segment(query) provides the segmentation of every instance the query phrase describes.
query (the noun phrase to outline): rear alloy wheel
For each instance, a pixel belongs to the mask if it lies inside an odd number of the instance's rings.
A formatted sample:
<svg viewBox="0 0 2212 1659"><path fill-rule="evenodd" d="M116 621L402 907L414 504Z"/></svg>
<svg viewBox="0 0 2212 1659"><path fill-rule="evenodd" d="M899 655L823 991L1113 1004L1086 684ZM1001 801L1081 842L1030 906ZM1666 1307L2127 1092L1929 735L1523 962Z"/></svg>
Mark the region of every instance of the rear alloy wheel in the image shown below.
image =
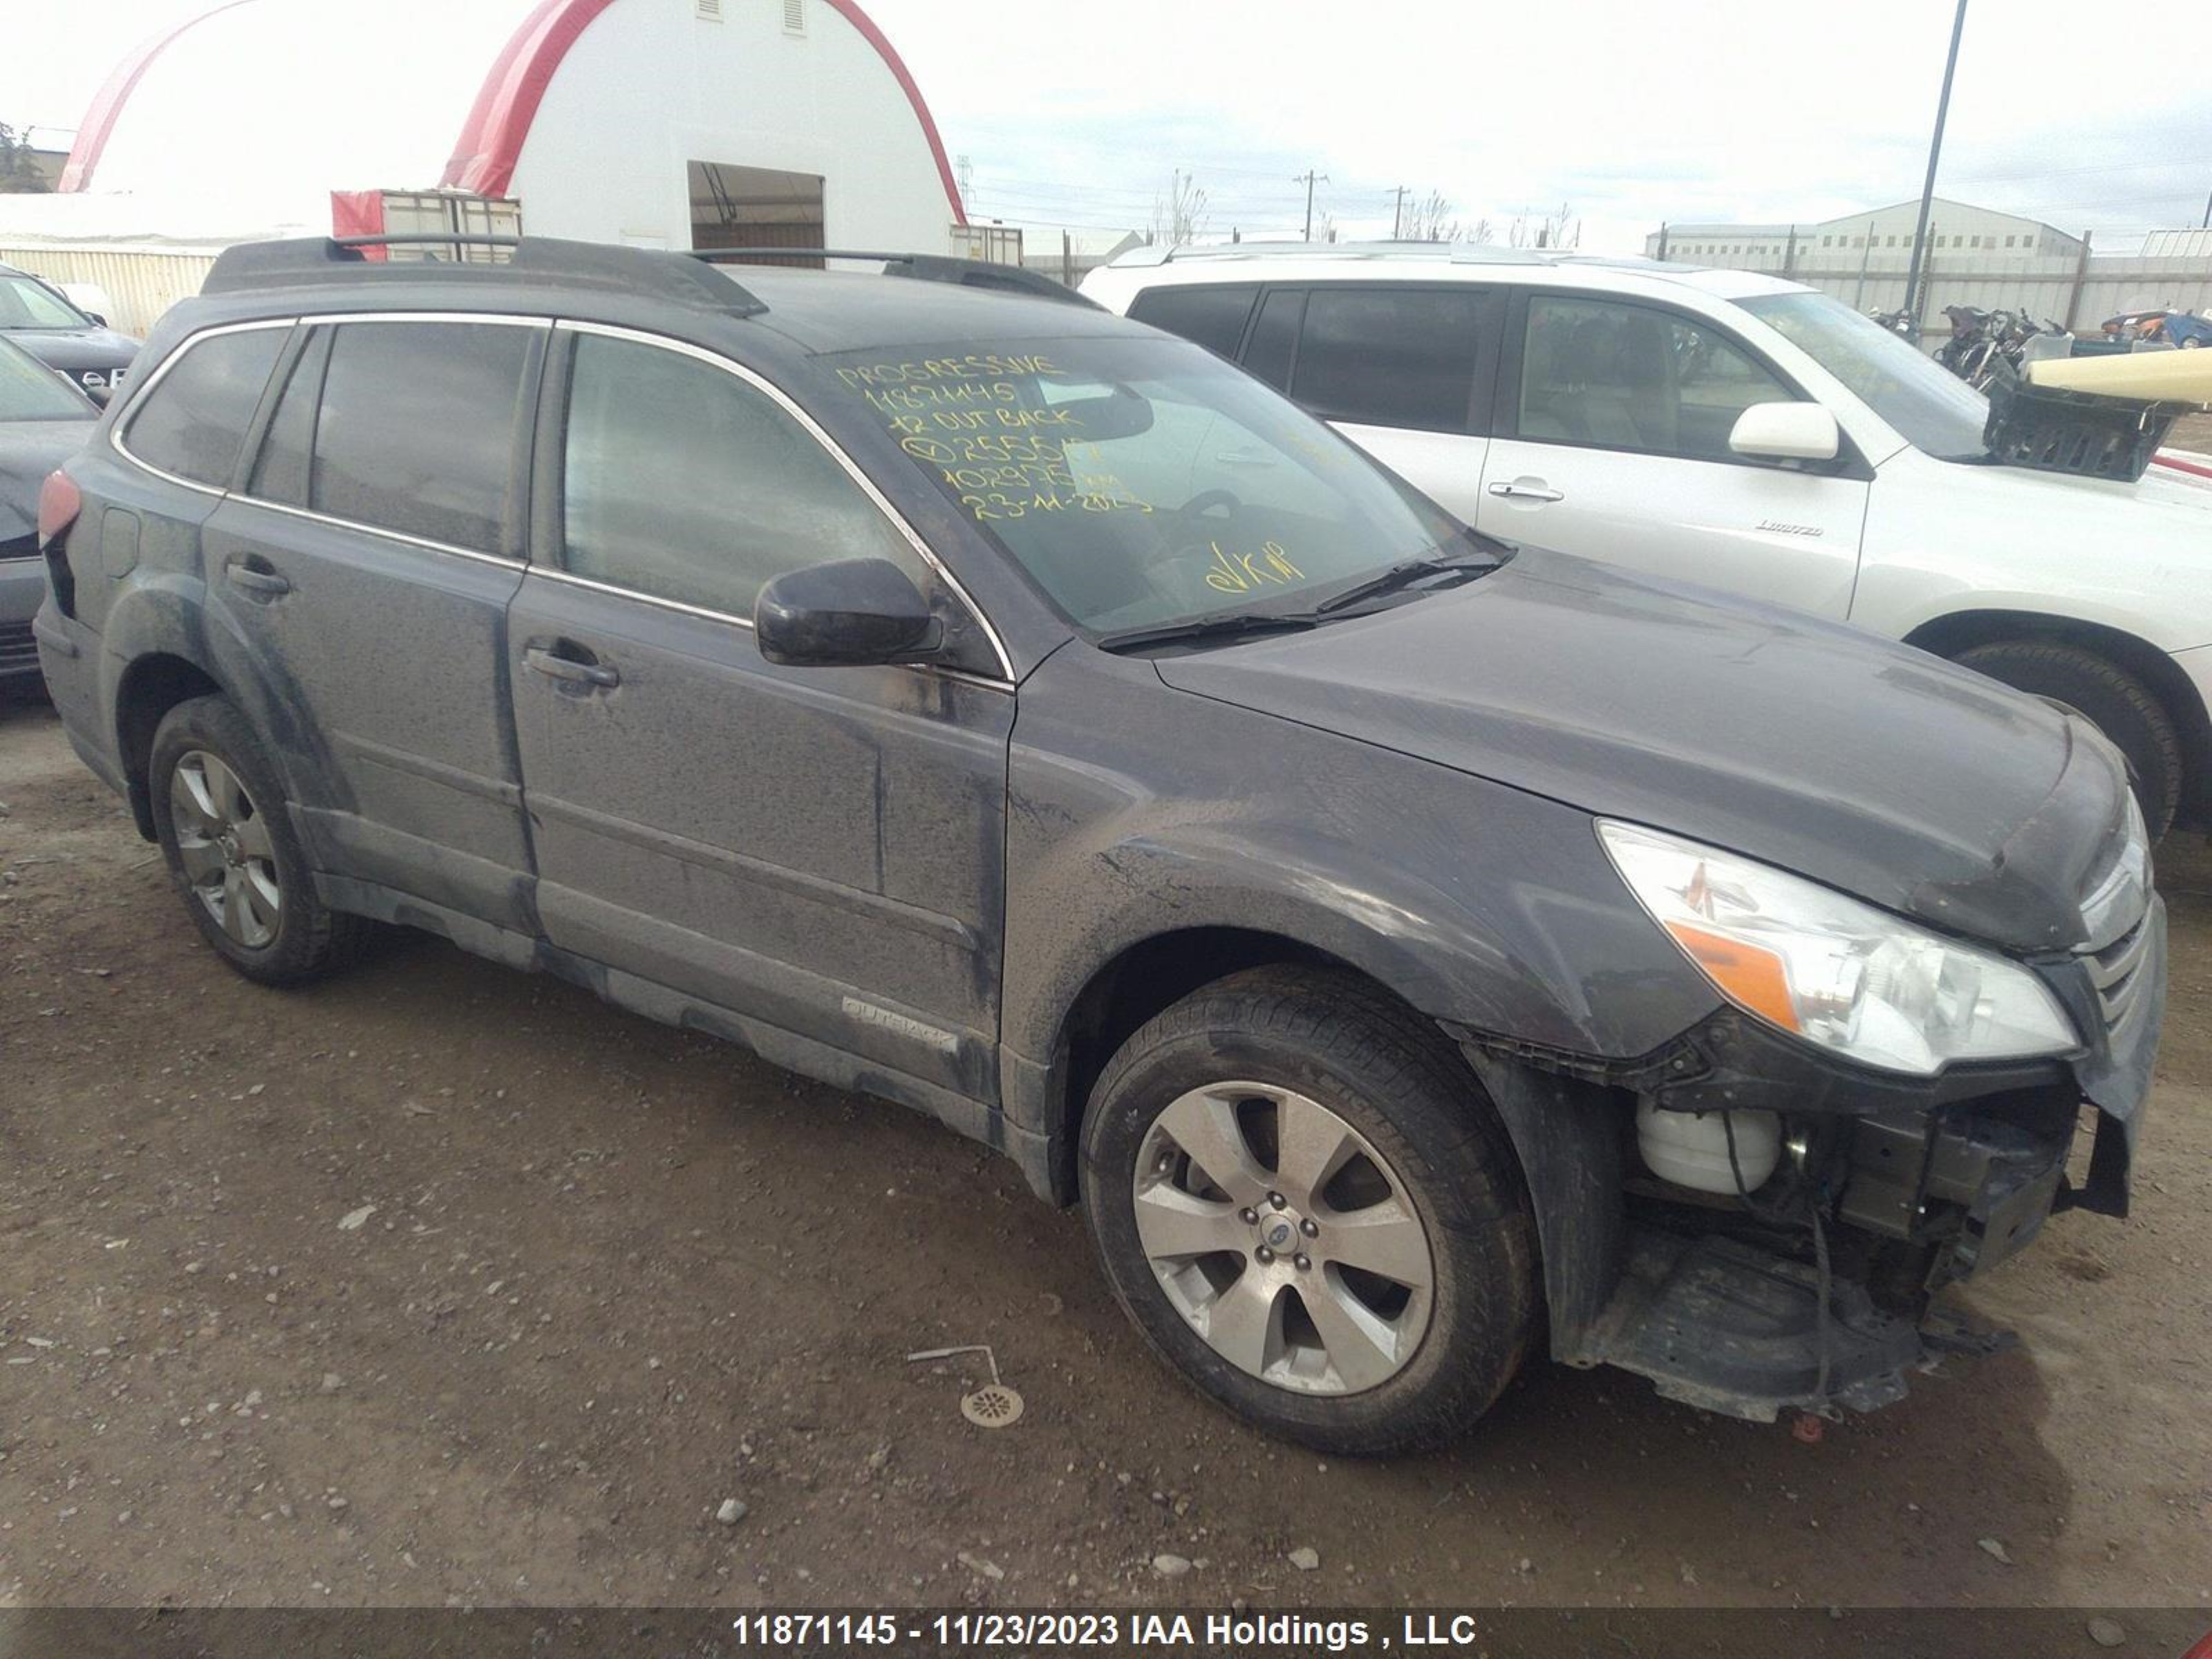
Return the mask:
<svg viewBox="0 0 2212 1659"><path fill-rule="evenodd" d="M1356 976L1317 968L1269 968L1235 975L1195 992L1134 1032L1109 1064L1092 1093L1083 1135L1081 1176L1086 1217L1116 1297L1158 1352L1206 1395L1269 1431L1334 1454L1378 1456L1453 1439L1483 1413L1514 1375L1532 1338L1537 1306L1534 1237L1516 1159L1480 1085L1434 1026Z"/></svg>
<svg viewBox="0 0 2212 1659"><path fill-rule="evenodd" d="M262 983L288 986L316 978L354 959L371 926L364 918L332 911L319 901L308 861L287 814L282 784L250 724L226 698L210 695L179 703L164 716L154 735L148 770L156 835L170 872L203 938L239 972Z"/></svg>
<svg viewBox="0 0 2212 1659"><path fill-rule="evenodd" d="M234 772L217 757L196 749L181 757L171 775L168 811L187 890L228 937L243 949L262 950L276 937L284 901L266 819Z"/></svg>

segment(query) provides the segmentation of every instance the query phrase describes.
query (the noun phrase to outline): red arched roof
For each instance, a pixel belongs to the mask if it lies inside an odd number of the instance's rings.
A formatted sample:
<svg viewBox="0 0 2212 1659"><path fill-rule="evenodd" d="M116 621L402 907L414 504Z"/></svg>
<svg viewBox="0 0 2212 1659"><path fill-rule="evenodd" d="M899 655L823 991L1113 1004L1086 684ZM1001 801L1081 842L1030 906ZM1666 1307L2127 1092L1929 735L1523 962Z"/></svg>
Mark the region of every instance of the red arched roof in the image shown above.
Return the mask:
<svg viewBox="0 0 2212 1659"><path fill-rule="evenodd" d="M480 88L440 183L443 186L491 197L507 194L525 141L545 91L571 46L614 0L541 0L506 45ZM854 0L823 0L842 15L881 57L907 97L931 149L956 223L967 223L940 135L915 80L888 40Z"/></svg>
<svg viewBox="0 0 2212 1659"><path fill-rule="evenodd" d="M104 149L125 103L153 61L179 37L203 21L243 3L246 0L222 0L146 40L118 63L94 99L78 131L57 187L62 191L82 191L88 189Z"/></svg>

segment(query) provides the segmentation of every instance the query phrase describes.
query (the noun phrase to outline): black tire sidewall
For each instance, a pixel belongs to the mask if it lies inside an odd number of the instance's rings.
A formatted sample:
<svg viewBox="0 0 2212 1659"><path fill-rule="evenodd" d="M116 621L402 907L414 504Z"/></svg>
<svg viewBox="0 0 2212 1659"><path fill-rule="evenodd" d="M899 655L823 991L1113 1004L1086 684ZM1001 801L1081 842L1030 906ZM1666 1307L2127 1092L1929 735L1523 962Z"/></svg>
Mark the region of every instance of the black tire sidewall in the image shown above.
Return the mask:
<svg viewBox="0 0 2212 1659"><path fill-rule="evenodd" d="M244 717L222 696L206 696L180 703L163 717L151 744L148 776L156 837L173 884L204 940L247 977L271 984L294 983L319 973L328 953L329 915L317 900L310 866L289 820L283 783ZM277 930L269 945L253 949L229 937L193 891L182 864L169 802L173 775L183 757L195 750L211 754L229 767L242 781L269 833L282 898Z"/></svg>
<svg viewBox="0 0 2212 1659"><path fill-rule="evenodd" d="M2123 753L2135 774L2137 798L2153 841L2163 836L2179 810L2184 785L2179 736L2158 701L2133 675L2094 653L2067 644L2006 641L1978 647L1960 653L1958 662L2020 691L2067 705L2089 720Z"/></svg>
<svg viewBox="0 0 2212 1659"><path fill-rule="evenodd" d="M1465 1095L1452 1099L1433 1085L1407 1088L1402 1067L1363 1065L1355 1045L1285 1031L1242 1029L1233 980L1182 1003L1133 1036L1102 1077L1085 1130L1081 1175L1086 1218L1115 1297L1156 1352L1212 1399L1267 1431L1338 1455L1383 1455L1443 1443L1461 1435L1510 1382L1528 1347L1534 1306L1534 1249L1518 1170L1502 1139L1474 1116L1492 1110L1463 1069ZM1391 1165L1430 1237L1436 1268L1429 1326L1411 1361L1385 1383L1355 1395L1305 1395L1261 1381L1217 1354L1175 1310L1152 1272L1138 1236L1131 1194L1137 1158L1157 1113L1186 1091L1231 1079L1273 1085L1308 1095L1355 1125Z"/></svg>

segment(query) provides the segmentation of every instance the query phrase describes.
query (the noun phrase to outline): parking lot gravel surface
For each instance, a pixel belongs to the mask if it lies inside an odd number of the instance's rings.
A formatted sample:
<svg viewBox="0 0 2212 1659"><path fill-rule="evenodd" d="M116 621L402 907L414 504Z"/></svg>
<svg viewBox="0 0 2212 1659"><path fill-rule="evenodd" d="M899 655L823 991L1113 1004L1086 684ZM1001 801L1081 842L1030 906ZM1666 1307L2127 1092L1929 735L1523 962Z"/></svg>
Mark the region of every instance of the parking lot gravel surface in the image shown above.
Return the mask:
<svg viewBox="0 0 2212 1659"><path fill-rule="evenodd" d="M1817 1443L1662 1402L1637 1378L1533 1364L1475 1436L1449 1453L1388 1463L1328 1462L1259 1437L1203 1403L1151 1359L1097 1274L1080 1218L1033 1200L1013 1168L922 1117L793 1078L733 1048L621 1013L580 991L395 932L346 978L289 994L240 981L201 945L120 803L81 768L44 704L8 703L0 724L0 1604L1008 1603L1887 1605L2192 1607L2212 1602L2212 860L2201 840L2166 848L2160 872L2175 921L2167 1035L2126 1223L2069 1213L1966 1301L2023 1336L2018 1350L1919 1376L1901 1407L1830 1426ZM966 1421L960 1397L988 1376L981 1357L908 1364L912 1351L987 1343L1026 1410L1003 1430Z"/></svg>

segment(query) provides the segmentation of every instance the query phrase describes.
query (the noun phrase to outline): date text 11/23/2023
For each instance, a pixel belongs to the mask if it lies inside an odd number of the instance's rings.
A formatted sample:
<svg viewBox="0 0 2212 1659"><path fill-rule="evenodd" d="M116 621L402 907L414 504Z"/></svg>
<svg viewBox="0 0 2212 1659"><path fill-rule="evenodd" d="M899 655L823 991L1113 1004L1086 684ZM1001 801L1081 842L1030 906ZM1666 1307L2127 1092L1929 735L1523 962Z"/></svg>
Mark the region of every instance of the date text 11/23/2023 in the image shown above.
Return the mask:
<svg viewBox="0 0 2212 1659"><path fill-rule="evenodd" d="M1140 1647L1199 1652L1331 1653L1469 1648L1486 1640L1485 1621L1473 1612L1413 1613L1382 1617L1291 1613L1004 1611L908 1614L840 1613L756 1613L739 1616L732 1626L738 1645L789 1650L921 1647L961 1651Z"/></svg>

